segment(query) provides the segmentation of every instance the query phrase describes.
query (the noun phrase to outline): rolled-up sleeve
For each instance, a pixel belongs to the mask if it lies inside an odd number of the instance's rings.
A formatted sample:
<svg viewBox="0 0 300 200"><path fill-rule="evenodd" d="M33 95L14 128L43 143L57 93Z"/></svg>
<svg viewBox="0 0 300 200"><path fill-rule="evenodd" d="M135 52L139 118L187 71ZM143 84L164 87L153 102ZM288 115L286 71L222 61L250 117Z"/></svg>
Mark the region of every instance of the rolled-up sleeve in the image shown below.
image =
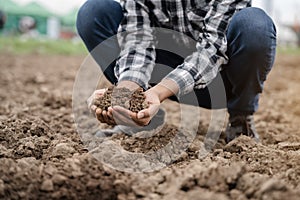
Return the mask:
<svg viewBox="0 0 300 200"><path fill-rule="evenodd" d="M204 88L214 79L220 70L222 65L227 63L228 59L226 55L227 48L226 31L230 20L236 11L237 11L250 5L250 0L216 0L210 2L210 8L205 17L203 30L200 34L197 42L196 51L185 59L183 64L179 66L166 76L165 79L170 79L177 83L179 88L179 96L189 93L195 88Z"/></svg>

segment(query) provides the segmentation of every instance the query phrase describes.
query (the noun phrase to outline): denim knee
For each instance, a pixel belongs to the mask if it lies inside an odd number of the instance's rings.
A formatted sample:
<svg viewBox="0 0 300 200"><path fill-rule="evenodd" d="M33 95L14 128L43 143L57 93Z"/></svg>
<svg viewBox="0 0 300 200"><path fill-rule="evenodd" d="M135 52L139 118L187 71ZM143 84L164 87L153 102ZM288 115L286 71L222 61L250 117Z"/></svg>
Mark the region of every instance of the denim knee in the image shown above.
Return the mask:
<svg viewBox="0 0 300 200"><path fill-rule="evenodd" d="M262 10L258 8L245 8L234 15L230 23L227 31L228 47L227 53L229 58L229 63L225 68L224 76L228 83L228 87L227 91L228 97L228 110L232 113L236 112L247 113L255 112L258 108L259 93L263 92L263 86L268 74L272 68L276 51L276 30L272 19Z"/></svg>
<svg viewBox="0 0 300 200"><path fill-rule="evenodd" d="M276 28L272 20L262 9L258 8L251 7L243 9L235 14L230 24L228 31L228 40L235 41L237 38L244 47L247 52L251 53L257 53L268 50L272 46L276 40Z"/></svg>
<svg viewBox="0 0 300 200"><path fill-rule="evenodd" d="M117 29L123 17L122 9L119 3L114 0L87 0L81 7L78 12L76 24L78 33L85 43L88 45L89 40L95 40L95 37L94 35L100 32L108 36L117 32ZM97 40L102 38L96 38Z"/></svg>

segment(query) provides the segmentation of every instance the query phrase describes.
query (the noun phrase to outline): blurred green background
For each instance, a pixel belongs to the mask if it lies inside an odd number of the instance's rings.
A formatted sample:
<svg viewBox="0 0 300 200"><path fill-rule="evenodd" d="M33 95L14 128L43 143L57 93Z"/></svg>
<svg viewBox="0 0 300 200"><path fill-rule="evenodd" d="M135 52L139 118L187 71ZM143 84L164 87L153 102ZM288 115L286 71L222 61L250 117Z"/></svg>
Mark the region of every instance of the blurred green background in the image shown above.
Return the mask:
<svg viewBox="0 0 300 200"><path fill-rule="evenodd" d="M0 31L0 52L7 52L19 54L26 53L55 54L82 54L86 53L85 48L76 31L76 17L79 6L65 12L61 13L54 12L50 9L38 2L32 1L25 4L20 4L12 0L0 0L0 9L5 17L5 22L4 26Z"/></svg>
<svg viewBox="0 0 300 200"><path fill-rule="evenodd" d="M0 31L0 52L7 52L19 54L29 53L50 54L86 54L87 52L83 44L76 31L76 18L79 7L86 0L54 0L50 1L34 0L0 0L0 10L2 10L5 16L6 21L4 27ZM278 0L264 2L262 6L272 16L277 26L278 32L278 53L289 54L299 54L300 38L300 23L298 18L293 16L289 23L285 22L279 22L277 18L278 14L276 14L278 5L275 4L279 2ZM260 1L256 0L254 2L254 6L258 6ZM51 4L56 5L51 9ZM292 3L285 3L289 6Z"/></svg>
<svg viewBox="0 0 300 200"><path fill-rule="evenodd" d="M20 23L24 17L28 17L34 20L36 25L35 29L40 36L46 36L53 39L62 38L68 39L76 36L76 29L75 25L76 21L76 17L78 8L74 8L66 13L54 13L48 8L44 6L37 2L33 1L26 4L19 4L12 0L0 0L0 8L4 13L6 17L6 22L4 27L1 31L1 35L13 35L24 34L20 28Z"/></svg>
<svg viewBox="0 0 300 200"><path fill-rule="evenodd" d="M44 40L29 38L31 39L23 39L19 37L0 37L0 52L4 53L23 54L29 54L33 53L38 54L49 54L72 55L81 55L86 54L88 53L83 43L84 42L78 41L66 40L62 39L54 40Z"/></svg>

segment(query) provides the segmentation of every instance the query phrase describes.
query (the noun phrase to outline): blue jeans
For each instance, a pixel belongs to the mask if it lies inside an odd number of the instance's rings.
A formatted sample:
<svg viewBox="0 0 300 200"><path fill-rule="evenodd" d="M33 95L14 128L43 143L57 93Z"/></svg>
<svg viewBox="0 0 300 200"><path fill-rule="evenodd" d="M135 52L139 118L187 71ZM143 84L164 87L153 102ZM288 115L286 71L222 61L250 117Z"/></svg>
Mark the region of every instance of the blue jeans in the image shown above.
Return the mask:
<svg viewBox="0 0 300 200"><path fill-rule="evenodd" d="M219 75L223 80L226 92L226 102L221 102L212 106L211 101L210 94L207 88L194 90L198 101L196 105L206 108L211 108L215 109L227 107L229 114L251 114L257 111L259 103L259 96L263 89L264 83L273 65L276 52L276 29L270 17L261 9L249 7L241 10L234 15L229 25L227 32L228 47L227 54L229 59L229 63L225 65ZM116 34L119 25L123 18L122 8L119 4L113 0L89 0L80 8L77 19L77 26L78 32L88 49L92 54L97 63L101 66L106 66L104 72L105 76L113 83L117 83L117 79L114 75L114 67L115 63L108 63L106 58L117 58L120 52L117 40L107 42L106 40ZM156 62L174 68L183 62L184 58L173 54L169 52L157 49L157 55ZM195 104L194 101L190 101L189 94L181 98L180 103ZM105 47L93 52L91 51L101 43ZM218 87L218 84L213 81L210 84L211 88ZM155 67L154 71L157 70L160 72L165 70L161 68ZM167 74L167 71L157 74Z"/></svg>

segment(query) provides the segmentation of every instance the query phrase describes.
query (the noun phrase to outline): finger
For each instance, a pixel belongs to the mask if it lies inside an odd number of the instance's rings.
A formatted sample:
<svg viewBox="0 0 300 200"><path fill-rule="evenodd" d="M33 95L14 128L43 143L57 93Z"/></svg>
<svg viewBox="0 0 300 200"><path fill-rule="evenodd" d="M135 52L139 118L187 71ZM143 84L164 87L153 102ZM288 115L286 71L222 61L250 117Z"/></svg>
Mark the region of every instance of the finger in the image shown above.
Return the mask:
<svg viewBox="0 0 300 200"><path fill-rule="evenodd" d="M102 90L98 90L94 91L92 95L88 98L87 102L88 104L92 104L95 99L99 99L100 98L104 95L105 91L105 89L100 89Z"/></svg>
<svg viewBox="0 0 300 200"><path fill-rule="evenodd" d="M106 124L113 125L117 125L114 119L109 119L108 123Z"/></svg>
<svg viewBox="0 0 300 200"><path fill-rule="evenodd" d="M94 95L100 96L104 94L107 89L99 89L101 90L96 90L94 91Z"/></svg>
<svg viewBox="0 0 300 200"><path fill-rule="evenodd" d="M130 114L133 113L129 110L120 106L114 106L113 109L113 111L128 117L129 118L130 118Z"/></svg>
<svg viewBox="0 0 300 200"><path fill-rule="evenodd" d="M109 125L116 125L116 123L114 119L108 118L107 120L109 121L105 122Z"/></svg>
<svg viewBox="0 0 300 200"><path fill-rule="evenodd" d="M94 96L93 95L89 97L86 102L88 106L89 109L93 104Z"/></svg>
<svg viewBox="0 0 300 200"><path fill-rule="evenodd" d="M108 113L110 112L104 110L102 113L102 115L104 122L110 125L115 125L115 122L113 118L109 117Z"/></svg>
<svg viewBox="0 0 300 200"><path fill-rule="evenodd" d="M107 115L107 111L103 110L105 111L102 111L102 116L104 121L107 123L110 121Z"/></svg>
<svg viewBox="0 0 300 200"><path fill-rule="evenodd" d="M96 117L100 122L105 123L105 122L102 115L102 110L99 108L97 108L95 113Z"/></svg>
<svg viewBox="0 0 300 200"><path fill-rule="evenodd" d="M121 112L121 113L117 111L114 110L113 113L113 117L116 123L118 124L130 126L137 126L137 125L134 121L134 120L130 118L131 117L127 115L123 115L125 114Z"/></svg>
<svg viewBox="0 0 300 200"><path fill-rule="evenodd" d="M120 125L131 126L135 126L135 124L131 123L126 117L125 119L122 115L121 117L118 116L114 118L114 119L116 123L116 124Z"/></svg>
<svg viewBox="0 0 300 200"><path fill-rule="evenodd" d="M137 117L138 119L149 118L150 117L150 113L149 109L145 109L143 110L142 110L137 113Z"/></svg>
<svg viewBox="0 0 300 200"><path fill-rule="evenodd" d="M98 107L94 105L93 104L90 108L91 113L95 113L97 108Z"/></svg>
<svg viewBox="0 0 300 200"><path fill-rule="evenodd" d="M150 122L150 118L145 119L136 121L134 120L137 125L142 126L147 126Z"/></svg>
<svg viewBox="0 0 300 200"><path fill-rule="evenodd" d="M159 109L159 105L150 105L150 107L146 109L142 110L137 113L137 118L139 119L146 118L150 118L148 117L152 118L157 113Z"/></svg>
<svg viewBox="0 0 300 200"><path fill-rule="evenodd" d="M151 119L149 116L148 118L146 118L135 120L134 121L141 126L146 126L150 123Z"/></svg>
<svg viewBox="0 0 300 200"><path fill-rule="evenodd" d="M93 92L93 93L86 101L87 104L89 108L92 106L94 99L99 98L102 96L103 96L103 95L105 91L105 89L100 89L102 90L97 90Z"/></svg>
<svg viewBox="0 0 300 200"><path fill-rule="evenodd" d="M135 120L139 120L141 118L138 117L138 113L132 112L130 114L130 118Z"/></svg>
<svg viewBox="0 0 300 200"><path fill-rule="evenodd" d="M111 124L112 125L116 125L116 122L114 118L112 113L113 111L114 110L110 107L109 107L107 112L107 116Z"/></svg>
<svg viewBox="0 0 300 200"><path fill-rule="evenodd" d="M140 126L144 126L148 125L151 119L150 117L138 118L138 113L134 113L130 115L132 116L131 117L134 122Z"/></svg>
<svg viewBox="0 0 300 200"><path fill-rule="evenodd" d="M134 120L127 118L129 117L127 117L123 115L117 114L113 114L115 122L120 125L135 126L136 126L135 122L132 121Z"/></svg>
<svg viewBox="0 0 300 200"><path fill-rule="evenodd" d="M108 113L107 111L108 116L112 119L113 117L112 112L113 114L113 108L112 107L108 107Z"/></svg>
<svg viewBox="0 0 300 200"><path fill-rule="evenodd" d="M113 109L113 116L119 120L124 122L126 123L133 124L131 125L135 124L131 118L131 115L134 113L132 112L131 111L119 106L115 106Z"/></svg>
<svg viewBox="0 0 300 200"><path fill-rule="evenodd" d="M133 115L131 116L137 124L139 124L145 126L149 124L152 117L155 116L159 109L159 105L153 104L148 108L143 110L142 110L137 113L136 117L135 119Z"/></svg>

